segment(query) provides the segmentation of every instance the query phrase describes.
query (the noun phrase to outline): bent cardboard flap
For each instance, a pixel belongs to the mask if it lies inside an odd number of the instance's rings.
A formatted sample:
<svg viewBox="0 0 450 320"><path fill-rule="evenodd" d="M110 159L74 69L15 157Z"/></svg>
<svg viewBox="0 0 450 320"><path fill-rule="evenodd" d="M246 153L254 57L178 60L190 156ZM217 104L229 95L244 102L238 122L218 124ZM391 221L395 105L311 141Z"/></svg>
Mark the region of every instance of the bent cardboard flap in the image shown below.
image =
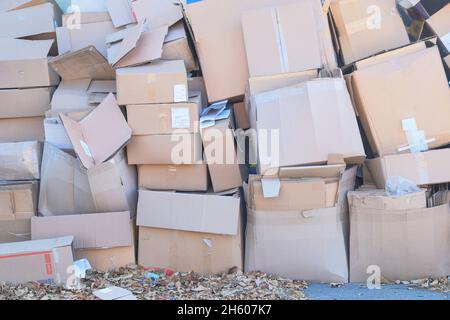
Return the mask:
<svg viewBox="0 0 450 320"><path fill-rule="evenodd" d="M240 210L240 198L233 196L222 196L211 194L203 194L148 191L142 190L139 193L137 225L140 226L188 231L206 233L211 233L229 235L236 235L238 231L238 227Z"/></svg>
<svg viewBox="0 0 450 320"><path fill-rule="evenodd" d="M4 244L0 244L0 258L11 254L15 254L35 252L50 251L53 249L62 247L71 246L73 242L74 238L73 236L66 236L62 237L54 238L49 238L40 240L20 242L10 243Z"/></svg>
<svg viewBox="0 0 450 320"><path fill-rule="evenodd" d="M49 62L50 66L60 75L63 80L77 80L81 79L104 80L111 80L115 79L115 72L103 56L98 51L94 46L90 46L74 52L70 52L51 59Z"/></svg>
<svg viewBox="0 0 450 320"><path fill-rule="evenodd" d="M107 98L85 118L77 122L62 114L60 116L69 137L74 147L74 149L84 166L88 169L105 161L113 155L131 139L131 130L127 123L123 114L118 106L113 94L109 94Z"/></svg>
<svg viewBox="0 0 450 320"><path fill-rule="evenodd" d="M136 20L133 14L131 5L132 1L130 0L107 0L106 5L108 9L109 15L110 15L114 25L116 28L130 24L136 22Z"/></svg>
<svg viewBox="0 0 450 320"><path fill-rule="evenodd" d="M133 238L129 212L118 212L116 213L82 214L74 215L47 217L33 217L31 221L31 231L33 240L45 239L70 235L74 236L74 249L109 248L133 245Z"/></svg>
<svg viewBox="0 0 450 320"><path fill-rule="evenodd" d="M121 31L117 32L118 36L114 36L114 33L112 38L120 37L123 33L124 35L120 42L118 43L111 44L107 51L108 59L109 63L114 66L134 49L135 49L143 31L145 27L145 21L127 29L124 29L127 31Z"/></svg>
<svg viewBox="0 0 450 320"><path fill-rule="evenodd" d="M145 20L149 21L151 29L157 28L163 26L170 26L174 24L183 18L182 10L181 6L174 1L160 0L138 0L133 2L132 3L132 8L138 22L141 22Z"/></svg>

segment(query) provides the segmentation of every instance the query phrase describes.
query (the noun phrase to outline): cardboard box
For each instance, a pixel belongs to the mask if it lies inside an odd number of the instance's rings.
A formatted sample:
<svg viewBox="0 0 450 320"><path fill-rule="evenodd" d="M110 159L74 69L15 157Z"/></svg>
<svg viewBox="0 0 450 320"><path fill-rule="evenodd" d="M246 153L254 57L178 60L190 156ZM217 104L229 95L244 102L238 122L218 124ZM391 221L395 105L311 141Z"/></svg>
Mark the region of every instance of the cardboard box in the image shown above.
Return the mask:
<svg viewBox="0 0 450 320"><path fill-rule="evenodd" d="M135 247L134 246L118 247L111 248L91 249L76 249L74 253L76 259L87 259L90 263L97 271L102 272L106 272L130 265L134 265L136 261Z"/></svg>
<svg viewBox="0 0 450 320"><path fill-rule="evenodd" d="M59 82L59 76L49 67L48 63L47 56L54 40L24 40L0 38L0 47L3 48L0 55L0 88L9 89L33 87L57 86Z"/></svg>
<svg viewBox="0 0 450 320"><path fill-rule="evenodd" d="M186 5L186 14L194 35L195 43L207 89L209 102L213 102L244 95L246 85L249 78L242 26L242 14L247 11L274 5L281 5L294 2L293 0L231 0L225 1L204 0ZM326 17L324 13L320 12L323 16L324 23L326 23Z"/></svg>
<svg viewBox="0 0 450 320"><path fill-rule="evenodd" d="M156 135L171 134L181 130L186 133L194 133L199 131L199 115L202 109L200 94L189 99L189 102L177 103L156 104L136 105L131 105L127 106L127 113L128 123L131 129L133 135Z"/></svg>
<svg viewBox="0 0 450 320"><path fill-rule="evenodd" d="M31 217L37 214L37 207L38 185L37 181L33 181L31 182L4 182L0 183L0 243L14 242L31 240Z"/></svg>
<svg viewBox="0 0 450 320"><path fill-rule="evenodd" d="M448 4L440 10L431 16L427 21L428 26L430 26L433 32L439 37L441 46L446 55L450 54L450 4Z"/></svg>
<svg viewBox="0 0 450 320"><path fill-rule="evenodd" d="M304 71L314 69L320 69L324 66L333 69L337 67L336 60L327 21L319 3L311 1L302 1L288 4L248 11L243 13L242 21L249 73L251 77Z"/></svg>
<svg viewBox="0 0 450 320"><path fill-rule="evenodd" d="M40 142L35 141L31 142L9 143L0 143L0 180L35 180L40 179L40 167L42 155L42 146Z"/></svg>
<svg viewBox="0 0 450 320"><path fill-rule="evenodd" d="M181 21L170 27L167 36L165 37L164 44L162 50L162 59L167 60L183 60L185 64L187 72L198 70L198 66L191 49L189 43L188 39L184 25L182 21Z"/></svg>
<svg viewBox="0 0 450 320"><path fill-rule="evenodd" d="M434 148L448 144L450 140L450 94L446 77L437 47L432 47L411 53L394 55L387 60L361 65L351 78L357 111L373 152L379 156L389 155L407 151L423 150L422 144L427 144L429 148ZM424 137L415 138L423 131ZM413 95L410 88L414 88ZM437 114L441 115L439 117L433 116Z"/></svg>
<svg viewBox="0 0 450 320"><path fill-rule="evenodd" d="M329 282L348 283L347 245L347 237L346 226L348 222L346 196L348 191L353 190L356 176L356 167L345 171L345 165L331 167L295 168L286 175L292 179L305 179L301 199L295 189L301 186L283 177L282 173L261 189L255 189L253 182L266 184L266 179L249 179L248 217L247 221L245 270L250 271L258 270L268 273L292 279L300 279L312 282ZM327 189L323 184L331 176L334 182L338 181L338 188L332 187L335 203L327 199ZM308 178L310 174L315 175L315 179ZM327 207L327 201L332 205Z"/></svg>
<svg viewBox="0 0 450 320"><path fill-rule="evenodd" d="M93 45L104 57L107 57L107 53L106 36L116 31L112 22L108 21L105 22L101 22L82 24L79 28L61 27L56 28L57 41L59 54L77 51Z"/></svg>
<svg viewBox="0 0 450 320"><path fill-rule="evenodd" d="M196 165L139 165L138 170L139 188L154 190L165 190L188 191L206 191L208 187L208 177L206 164L198 164Z"/></svg>
<svg viewBox="0 0 450 320"><path fill-rule="evenodd" d="M55 6L51 3L46 3L17 10L0 13L0 38L22 38L35 35L53 33L53 39L54 35L56 22Z"/></svg>
<svg viewBox="0 0 450 320"><path fill-rule="evenodd" d="M44 117L29 117L25 118L20 118L0 119L0 143L14 142L37 141L43 141L45 136L44 135L44 128L43 123ZM18 127L21 130L17 130Z"/></svg>
<svg viewBox="0 0 450 320"><path fill-rule="evenodd" d="M131 0L107 0L106 3L107 8L112 20L114 25L116 28L128 25L129 24L137 22L132 11Z"/></svg>
<svg viewBox="0 0 450 320"><path fill-rule="evenodd" d="M72 244L73 236L60 238L0 244L0 279L5 282L14 284L23 283L34 281L51 284L63 285L69 276L74 272L68 268L73 264Z"/></svg>
<svg viewBox="0 0 450 320"><path fill-rule="evenodd" d="M408 209L392 210L383 208L385 201L382 196L377 199L379 209L373 208L360 207L358 202L350 202L351 231L350 236L350 281L355 282L366 282L368 277L367 268L371 266L379 266L382 278L389 281L422 279L431 277L437 279L450 273L450 260L448 256L449 249L449 225L450 209L448 204L431 208Z"/></svg>
<svg viewBox="0 0 450 320"><path fill-rule="evenodd" d="M406 210L423 209L427 208L427 198L425 190L418 192L402 196L388 196L384 189L370 189L368 190L358 190L353 192L349 192L348 195L349 206L365 209L384 210Z"/></svg>
<svg viewBox="0 0 450 320"><path fill-rule="evenodd" d="M180 5L174 2L162 0L138 0L132 2L132 8L138 22L141 22L145 20L150 21L150 25L151 29L160 27L165 25L170 26L174 24L183 18L182 9Z"/></svg>
<svg viewBox="0 0 450 320"><path fill-rule="evenodd" d="M255 95L257 118L259 171L263 173L268 169L283 166L326 163L331 154L342 154L348 163L362 163L365 158L365 153L351 100L344 80L340 78L320 78L320 79L304 82L298 85L284 88ZM275 140L271 135L275 135Z"/></svg>
<svg viewBox="0 0 450 320"><path fill-rule="evenodd" d="M106 263L104 256L111 255L113 249L122 249L117 251L119 259L109 263L112 268L118 268L135 263L134 251L132 257L123 265L122 257L129 257L130 249L134 250L133 230L129 212L114 212L116 213L83 214L48 217L34 217L31 221L31 231L33 240L45 239L69 235L74 235L73 247L75 250L75 255L78 256L77 252L80 251L80 255L94 257L89 262L94 269L109 271L104 269ZM114 265L119 261L121 265ZM99 265L95 264L100 261ZM109 249L109 253L105 252Z"/></svg>
<svg viewBox="0 0 450 320"><path fill-rule="evenodd" d="M233 108L234 122L236 129L239 129L246 130L250 128L249 116L248 115L247 109L244 102L241 102L233 104Z"/></svg>
<svg viewBox="0 0 450 320"><path fill-rule="evenodd" d="M400 176L409 180L419 185L425 185L447 183L450 179L450 175L446 169L446 165L450 159L450 149L442 149L438 150L431 150L426 152L391 155L379 158L368 160L366 163L378 187L384 189L388 178L394 176Z"/></svg>
<svg viewBox="0 0 450 320"><path fill-rule="evenodd" d="M120 105L160 103L186 102L188 100L187 81L186 70L183 61L176 60L174 61L157 61L151 64L135 67L120 68L116 70L117 84L117 98Z"/></svg>
<svg viewBox="0 0 450 320"><path fill-rule="evenodd" d="M88 170L84 169L76 158L47 143L45 144L42 165L39 204L39 212L42 216L65 215L77 214L81 212L92 213L130 211L134 216L137 196L137 180L135 168L128 166L124 153L120 152L112 159ZM70 194L65 190L71 190Z"/></svg>
<svg viewBox="0 0 450 320"><path fill-rule="evenodd" d="M108 12L81 12L77 13L67 13L62 15L62 27L66 27L73 28L75 25L80 24L84 25L85 24L105 22L112 21L110 16Z"/></svg>
<svg viewBox="0 0 450 320"><path fill-rule="evenodd" d="M331 10L337 33L342 56L345 64L349 64L356 61L382 52L401 47L409 43L409 38L401 17L398 12L395 0L368 0L356 1L334 0L331 3Z"/></svg>
<svg viewBox="0 0 450 320"><path fill-rule="evenodd" d="M158 164L167 164L186 165L199 164L203 163L202 148L202 139L200 133L190 133L181 129L177 133L161 135L132 136L130 142L127 146L128 163L131 165Z"/></svg>
<svg viewBox="0 0 450 320"><path fill-rule="evenodd" d="M231 127L231 118L229 118L217 121L216 120L213 126L207 128L203 128L201 132L204 149L205 160L207 164L214 192L221 192L235 188L242 187L243 178L241 174L241 165L245 164L241 157L238 156L236 143L233 130Z"/></svg>
<svg viewBox="0 0 450 320"><path fill-rule="evenodd" d="M8 1L4 1L0 6L0 12L5 12L15 10L17 10L50 2L54 4L55 8L59 8L55 1L53 0L10 0Z"/></svg>
<svg viewBox="0 0 450 320"><path fill-rule="evenodd" d="M0 100L2 104L0 108L0 118L3 119L8 118L31 117L37 117L44 116L46 111L50 110L50 104L53 93L56 89L53 87L46 87L42 88L12 89L0 90Z"/></svg>
<svg viewBox="0 0 450 320"><path fill-rule="evenodd" d="M188 194L168 192L141 191L138 206L139 246L138 261L141 266L165 268L177 271L189 272L193 271L204 274L216 274L228 271L232 266L242 270L243 239L241 237L243 231L240 219L240 198L236 196L221 196L209 194Z"/></svg>
<svg viewBox="0 0 450 320"><path fill-rule="evenodd" d="M97 80L115 80L115 72L108 63L104 56L102 56L94 46L90 46L74 52L68 52L51 59L49 63L52 68L60 75L62 79L67 81L72 80L86 79Z"/></svg>
<svg viewBox="0 0 450 320"><path fill-rule="evenodd" d="M159 28L144 32L148 26L147 23L141 23L140 23L109 35L106 40L109 45L108 50L107 49L109 63L116 68L142 65L161 58L163 43L168 31L168 27L164 26Z"/></svg>
<svg viewBox="0 0 450 320"><path fill-rule="evenodd" d="M108 160L129 141L131 135L131 131L126 122L125 118L117 104L114 96L110 93L105 100L88 115L78 122L65 115L61 114L60 116L70 140L71 140L75 151L85 168L90 169Z"/></svg>

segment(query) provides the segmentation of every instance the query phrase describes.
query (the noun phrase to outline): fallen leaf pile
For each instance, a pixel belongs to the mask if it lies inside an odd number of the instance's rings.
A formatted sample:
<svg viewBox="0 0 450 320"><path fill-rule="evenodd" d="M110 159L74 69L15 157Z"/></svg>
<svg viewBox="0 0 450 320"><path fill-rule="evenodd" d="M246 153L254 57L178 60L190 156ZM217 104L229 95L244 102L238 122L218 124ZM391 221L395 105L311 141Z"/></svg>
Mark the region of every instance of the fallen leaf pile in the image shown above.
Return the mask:
<svg viewBox="0 0 450 320"><path fill-rule="evenodd" d="M262 300L271 299L294 300L306 300L303 290L307 288L307 283L303 281L295 281L272 276L260 272L244 274L240 271L230 270L230 273L214 276L203 276L193 273L176 273L170 274L169 272L148 270L137 266L131 266L107 273L95 272L88 272L86 278L82 280L81 289L71 290L47 284L31 283L15 286L0 282L0 300L93 300L97 299L91 292L110 286L115 286L130 290L139 300L213 300L217 299L234 300Z"/></svg>

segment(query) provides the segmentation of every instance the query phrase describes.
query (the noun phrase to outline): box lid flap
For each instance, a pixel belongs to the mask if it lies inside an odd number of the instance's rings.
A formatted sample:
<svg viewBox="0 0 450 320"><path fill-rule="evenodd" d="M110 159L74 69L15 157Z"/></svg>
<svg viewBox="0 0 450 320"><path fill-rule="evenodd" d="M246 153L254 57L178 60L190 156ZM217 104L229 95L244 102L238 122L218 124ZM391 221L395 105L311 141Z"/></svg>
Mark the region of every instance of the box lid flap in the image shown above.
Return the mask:
<svg viewBox="0 0 450 320"><path fill-rule="evenodd" d="M140 190L139 195L137 225L141 226L168 229L180 230L205 233L209 233L231 235L236 235L238 231L239 216L240 210L240 198L233 196L219 196L212 194L178 193L172 192L163 192ZM161 207L161 203L166 204Z"/></svg>
<svg viewBox="0 0 450 320"><path fill-rule="evenodd" d="M152 29L160 27L165 25L170 26L174 24L183 18L182 10L181 6L174 1L160 0L137 0L132 3L132 7L135 14L138 22L143 22L146 18L150 23L150 28Z"/></svg>
<svg viewBox="0 0 450 320"><path fill-rule="evenodd" d="M143 31L144 31L145 27L145 21L132 27L128 28L126 33L123 34L123 38L121 42L115 43L111 45L108 49L108 61L111 65L115 65L133 50L135 49Z"/></svg>
<svg viewBox="0 0 450 320"><path fill-rule="evenodd" d="M132 12L131 4L131 0L107 0L107 8L112 20L114 25L116 28L130 24L136 22Z"/></svg>
<svg viewBox="0 0 450 320"><path fill-rule="evenodd" d="M325 166L316 166L294 167L288 167L280 168L279 175L280 178L315 178L319 177L324 178L333 178L341 176L345 170L346 166L344 165L327 165Z"/></svg>
<svg viewBox="0 0 450 320"><path fill-rule="evenodd" d="M166 43L181 39L186 37L186 32L184 28L184 26L182 22L179 22L175 24L168 29L168 33L165 38L164 43Z"/></svg>
<svg viewBox="0 0 450 320"><path fill-rule="evenodd" d="M99 106L94 109L91 113L79 122L77 122L62 114L60 116L67 133L74 147L75 151L79 157L83 165L88 169L104 162L112 156L128 142L131 137L131 129L128 125L121 111L113 94L109 94Z"/></svg>
<svg viewBox="0 0 450 320"><path fill-rule="evenodd" d="M42 217L33 217L31 221L31 231L33 240L44 239L69 235L74 236L74 240L73 245L75 249L106 248L129 246L133 245L133 238L129 212L117 212L113 213L85 214Z"/></svg>
<svg viewBox="0 0 450 320"><path fill-rule="evenodd" d="M48 54L53 43L53 40L24 40L18 39L0 38L0 46L3 50L0 50L0 60L6 61L23 60L37 59L46 58Z"/></svg>
<svg viewBox="0 0 450 320"><path fill-rule="evenodd" d="M53 249L67 246L71 246L74 239L74 236L67 236L63 237L57 238L29 241L10 243L0 244L0 257L9 255L16 254L31 252L36 252L49 251Z"/></svg>

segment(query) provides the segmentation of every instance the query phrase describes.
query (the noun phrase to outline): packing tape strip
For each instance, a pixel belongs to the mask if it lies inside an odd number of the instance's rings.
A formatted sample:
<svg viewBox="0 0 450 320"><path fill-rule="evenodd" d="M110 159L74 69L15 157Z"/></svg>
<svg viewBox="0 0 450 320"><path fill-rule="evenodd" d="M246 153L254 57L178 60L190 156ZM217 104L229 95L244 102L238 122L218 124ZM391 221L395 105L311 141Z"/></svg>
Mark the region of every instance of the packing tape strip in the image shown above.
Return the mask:
<svg viewBox="0 0 450 320"><path fill-rule="evenodd" d="M279 56L282 73L285 73L289 71L289 62L288 58L287 53L286 43L280 18L278 8L274 8L272 11L272 19L274 26L275 31L278 45Z"/></svg>

